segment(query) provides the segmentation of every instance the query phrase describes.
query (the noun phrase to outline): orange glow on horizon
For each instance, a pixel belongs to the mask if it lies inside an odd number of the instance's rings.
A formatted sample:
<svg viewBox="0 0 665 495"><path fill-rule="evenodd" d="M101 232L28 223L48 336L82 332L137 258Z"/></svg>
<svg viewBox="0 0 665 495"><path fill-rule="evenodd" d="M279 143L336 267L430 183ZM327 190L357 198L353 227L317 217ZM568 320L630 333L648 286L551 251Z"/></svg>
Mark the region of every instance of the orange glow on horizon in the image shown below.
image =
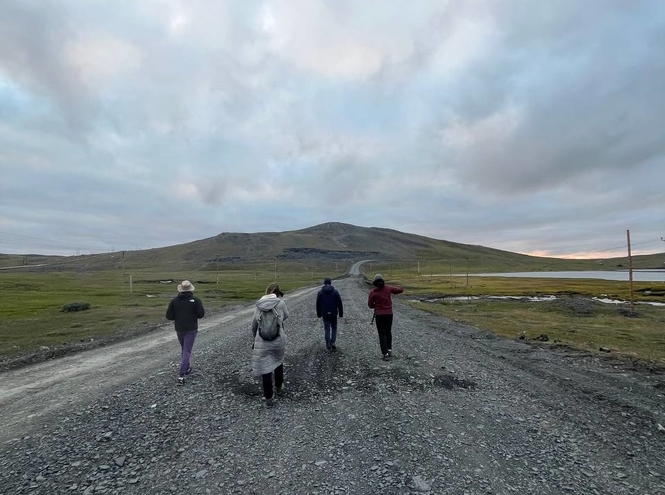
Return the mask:
<svg viewBox="0 0 665 495"><path fill-rule="evenodd" d="M548 251L538 250L537 251L525 252L519 253L531 256L564 259L577 259L600 260L614 258L623 258L627 257L627 251L601 252L590 252L572 253L555 255ZM659 254L658 252L644 251L634 251L632 253L632 257L643 255Z"/></svg>

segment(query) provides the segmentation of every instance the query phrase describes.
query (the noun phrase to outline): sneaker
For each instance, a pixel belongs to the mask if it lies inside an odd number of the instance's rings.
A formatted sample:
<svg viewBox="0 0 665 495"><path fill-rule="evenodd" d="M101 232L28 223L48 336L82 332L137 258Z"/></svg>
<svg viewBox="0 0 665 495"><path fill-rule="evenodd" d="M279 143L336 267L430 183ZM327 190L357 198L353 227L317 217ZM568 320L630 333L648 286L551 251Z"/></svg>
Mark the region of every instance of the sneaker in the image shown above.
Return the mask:
<svg viewBox="0 0 665 495"><path fill-rule="evenodd" d="M386 354L384 354L382 358L384 361L388 361L390 356L387 352Z"/></svg>
<svg viewBox="0 0 665 495"><path fill-rule="evenodd" d="M331 345L331 349L332 351L336 351L337 349L338 348L334 345Z"/></svg>
<svg viewBox="0 0 665 495"><path fill-rule="evenodd" d="M388 356L391 357L392 355L392 350L390 349L388 349Z"/></svg>
<svg viewBox="0 0 665 495"><path fill-rule="evenodd" d="M180 386L184 385L185 383L185 378L183 377L178 377L177 380L177 385Z"/></svg>
<svg viewBox="0 0 665 495"><path fill-rule="evenodd" d="M265 401L266 407L270 408L274 406L274 402L273 398L266 398Z"/></svg>
<svg viewBox="0 0 665 495"><path fill-rule="evenodd" d="M276 387L276 395L278 396L282 396L284 394L285 388L286 387L282 386L280 387Z"/></svg>
<svg viewBox="0 0 665 495"><path fill-rule="evenodd" d="M192 368L193 367L189 366L185 373L187 375L191 373L192 369Z"/></svg>

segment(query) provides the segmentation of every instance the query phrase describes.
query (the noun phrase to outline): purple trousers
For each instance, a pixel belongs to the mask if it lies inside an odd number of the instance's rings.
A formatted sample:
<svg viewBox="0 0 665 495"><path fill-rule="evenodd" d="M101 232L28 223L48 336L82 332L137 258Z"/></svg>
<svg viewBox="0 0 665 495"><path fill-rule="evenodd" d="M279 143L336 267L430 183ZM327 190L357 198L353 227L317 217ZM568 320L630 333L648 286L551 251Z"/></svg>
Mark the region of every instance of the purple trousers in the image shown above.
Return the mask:
<svg viewBox="0 0 665 495"><path fill-rule="evenodd" d="M193 347L198 331L199 330L191 330L193 331L181 332L176 332L181 348L181 361L179 371L179 376L181 377L185 376L190 366L190 360Z"/></svg>

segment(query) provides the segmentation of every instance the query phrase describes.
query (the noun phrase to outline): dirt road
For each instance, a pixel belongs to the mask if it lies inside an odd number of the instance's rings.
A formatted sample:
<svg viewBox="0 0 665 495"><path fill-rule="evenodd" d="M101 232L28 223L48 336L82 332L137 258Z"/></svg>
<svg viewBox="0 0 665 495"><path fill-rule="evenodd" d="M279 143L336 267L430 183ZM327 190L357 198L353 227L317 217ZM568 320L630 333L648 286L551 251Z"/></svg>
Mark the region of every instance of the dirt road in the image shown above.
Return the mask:
<svg viewBox="0 0 665 495"><path fill-rule="evenodd" d="M383 494L429 493L444 494L563 494L665 494L665 376L626 370L622 364L571 351L539 348L525 343L498 339L483 331L395 303L394 359L381 362L376 330L368 325L371 315L365 305L367 290L358 277L335 281L345 303L345 321L341 322L337 353L325 353L321 325L314 312L315 287L286 295L291 314L286 326L289 341L286 363L287 394L270 410L262 404L259 384L249 376L251 306L204 320L194 351L194 373L183 388L175 386L178 345L171 327L139 339L37 365L0 374L0 493L92 493Z"/></svg>

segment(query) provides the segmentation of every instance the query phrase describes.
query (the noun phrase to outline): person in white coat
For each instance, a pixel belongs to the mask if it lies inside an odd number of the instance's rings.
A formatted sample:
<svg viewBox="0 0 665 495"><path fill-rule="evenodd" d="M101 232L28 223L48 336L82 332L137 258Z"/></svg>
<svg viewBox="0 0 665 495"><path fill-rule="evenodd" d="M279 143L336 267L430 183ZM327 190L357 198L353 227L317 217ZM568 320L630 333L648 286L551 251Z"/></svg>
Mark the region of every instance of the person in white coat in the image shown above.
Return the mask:
<svg viewBox="0 0 665 495"><path fill-rule="evenodd" d="M279 396L283 392L284 374L284 358L287 340L283 325L280 329L279 336L271 340L265 340L258 330L261 311L268 311L273 309L277 312L282 323L289 317L288 307L282 298L283 294L278 284L273 282L267 286L265 293L256 303L256 308L252 318L251 328L253 333L254 339L252 357L252 372L255 377L262 377L264 397L267 407L273 406L273 373L276 392Z"/></svg>

